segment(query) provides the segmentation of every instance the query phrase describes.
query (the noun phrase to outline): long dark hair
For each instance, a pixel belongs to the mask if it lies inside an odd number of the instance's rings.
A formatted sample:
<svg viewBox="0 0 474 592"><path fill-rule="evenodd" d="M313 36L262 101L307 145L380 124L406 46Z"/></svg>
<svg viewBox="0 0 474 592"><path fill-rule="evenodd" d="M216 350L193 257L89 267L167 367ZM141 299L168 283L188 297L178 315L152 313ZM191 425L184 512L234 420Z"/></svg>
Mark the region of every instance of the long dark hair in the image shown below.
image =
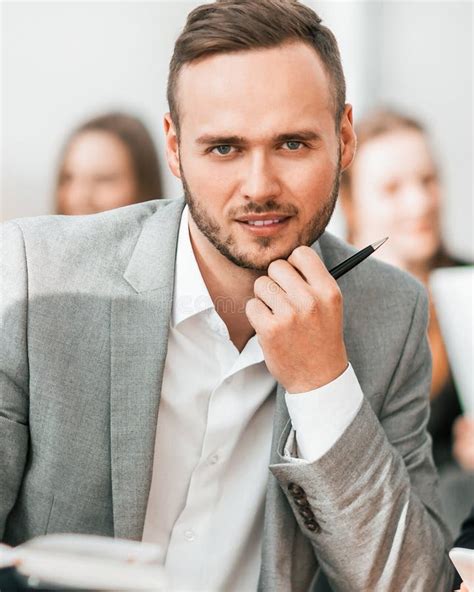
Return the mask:
<svg viewBox="0 0 474 592"><path fill-rule="evenodd" d="M139 118L122 112L109 112L95 117L85 122L75 129L67 140L61 154L55 188L55 195L57 195L66 153L72 142L82 133L94 131L101 131L109 133L121 140L129 152L137 188L136 203L162 197L161 180L156 149L150 133Z"/></svg>

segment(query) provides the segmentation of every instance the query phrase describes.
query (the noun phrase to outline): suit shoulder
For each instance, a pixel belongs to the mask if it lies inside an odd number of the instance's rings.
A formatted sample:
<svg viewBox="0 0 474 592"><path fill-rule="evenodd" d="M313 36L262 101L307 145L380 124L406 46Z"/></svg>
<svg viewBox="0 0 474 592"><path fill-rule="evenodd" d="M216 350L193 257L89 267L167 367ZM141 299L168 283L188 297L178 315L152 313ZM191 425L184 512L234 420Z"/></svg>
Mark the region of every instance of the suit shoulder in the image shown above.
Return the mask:
<svg viewBox="0 0 474 592"><path fill-rule="evenodd" d="M71 290L85 289L96 289L98 285L113 285L121 278L144 228L149 224L153 224L153 231L159 239L160 232L165 233L166 228L176 226L179 222L182 199L149 201L97 214L84 216L61 216L57 215L18 219L5 223L4 230L8 239L1 242L5 245L5 258L14 260L17 267L21 261L25 261L30 284L38 287L40 291L55 291L67 288Z"/></svg>
<svg viewBox="0 0 474 592"><path fill-rule="evenodd" d="M80 242L84 247L84 242L88 239L95 239L96 245L105 242L109 245L111 239L117 239L123 234L130 237L135 227L138 231L144 223L160 209L175 205L178 200L152 200L96 214L80 216L48 215L15 219L3 224L5 231L12 232L15 227L21 230L26 242L41 242L61 244L65 241L70 245Z"/></svg>

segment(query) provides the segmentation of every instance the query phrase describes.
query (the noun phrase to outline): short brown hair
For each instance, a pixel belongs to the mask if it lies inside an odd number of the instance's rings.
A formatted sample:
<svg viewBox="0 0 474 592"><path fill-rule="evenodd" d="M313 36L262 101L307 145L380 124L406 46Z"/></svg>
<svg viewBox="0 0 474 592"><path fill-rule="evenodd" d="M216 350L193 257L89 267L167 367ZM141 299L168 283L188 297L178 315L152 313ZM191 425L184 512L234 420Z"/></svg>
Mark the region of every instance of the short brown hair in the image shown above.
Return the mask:
<svg viewBox="0 0 474 592"><path fill-rule="evenodd" d="M314 48L322 61L332 83L331 88L335 109L335 122L339 125L345 107L345 81L337 42L332 32L321 24L321 19L313 10L296 0L219 0L215 2L199 6L189 13L185 27L176 41L169 71L167 95L171 117L179 134L179 120L177 94L177 84L179 72L185 64L213 54L224 53L275 47L291 41L301 41Z"/></svg>

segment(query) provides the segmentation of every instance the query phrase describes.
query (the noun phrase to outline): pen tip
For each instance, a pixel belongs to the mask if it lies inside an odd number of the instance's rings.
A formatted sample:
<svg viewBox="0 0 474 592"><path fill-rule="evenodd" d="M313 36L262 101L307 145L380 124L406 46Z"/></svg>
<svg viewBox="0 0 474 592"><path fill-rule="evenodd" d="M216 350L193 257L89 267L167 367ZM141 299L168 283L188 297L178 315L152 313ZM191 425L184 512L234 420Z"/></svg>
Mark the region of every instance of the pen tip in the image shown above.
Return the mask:
<svg viewBox="0 0 474 592"><path fill-rule="evenodd" d="M387 241L389 237L386 237L376 242L371 245L374 250L376 250L377 249Z"/></svg>

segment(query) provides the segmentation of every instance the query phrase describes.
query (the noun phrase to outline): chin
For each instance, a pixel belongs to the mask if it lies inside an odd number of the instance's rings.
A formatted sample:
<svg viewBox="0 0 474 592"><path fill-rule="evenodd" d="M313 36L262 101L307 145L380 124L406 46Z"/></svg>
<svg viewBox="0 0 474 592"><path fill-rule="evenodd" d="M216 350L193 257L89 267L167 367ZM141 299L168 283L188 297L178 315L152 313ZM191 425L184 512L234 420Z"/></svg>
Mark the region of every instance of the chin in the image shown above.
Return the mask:
<svg viewBox="0 0 474 592"><path fill-rule="evenodd" d="M262 253L262 246L259 253L255 248L246 251L242 250L228 253L228 258L235 264L242 268L250 269L259 272L266 272L270 264L274 261L280 259L286 260L290 255L296 246L292 246L286 248L276 245L273 247L265 247Z"/></svg>
<svg viewBox="0 0 474 592"><path fill-rule="evenodd" d="M440 243L437 237L419 237L418 240L414 240L412 248L418 255L420 259L428 259L434 256L438 251L440 247Z"/></svg>
<svg viewBox="0 0 474 592"><path fill-rule="evenodd" d="M411 241L410 244L405 245L403 251L405 254L404 258L412 264L419 265L425 265L434 258L439 249L439 242Z"/></svg>

